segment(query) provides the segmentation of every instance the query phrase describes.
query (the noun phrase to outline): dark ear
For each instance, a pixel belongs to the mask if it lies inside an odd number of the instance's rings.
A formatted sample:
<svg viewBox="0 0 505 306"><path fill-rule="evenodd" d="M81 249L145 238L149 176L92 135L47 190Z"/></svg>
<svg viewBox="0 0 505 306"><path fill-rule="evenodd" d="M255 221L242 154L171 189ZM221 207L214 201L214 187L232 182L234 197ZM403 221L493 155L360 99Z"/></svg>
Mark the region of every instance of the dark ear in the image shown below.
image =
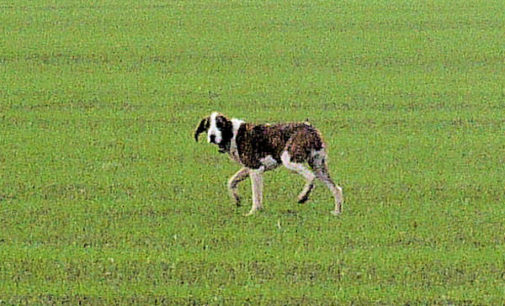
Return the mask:
<svg viewBox="0 0 505 306"><path fill-rule="evenodd" d="M202 119L197 128L195 131L194 136L196 142L198 142L198 137L200 133L205 132L208 130L209 126L209 122L210 118L208 117L203 119Z"/></svg>

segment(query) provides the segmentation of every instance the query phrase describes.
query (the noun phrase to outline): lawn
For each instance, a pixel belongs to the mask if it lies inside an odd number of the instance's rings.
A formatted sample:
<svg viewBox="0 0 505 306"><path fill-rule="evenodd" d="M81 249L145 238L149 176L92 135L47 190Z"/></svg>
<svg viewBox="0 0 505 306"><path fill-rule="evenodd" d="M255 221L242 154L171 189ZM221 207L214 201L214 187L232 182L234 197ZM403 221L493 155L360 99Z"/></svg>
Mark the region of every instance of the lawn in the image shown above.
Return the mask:
<svg viewBox="0 0 505 306"><path fill-rule="evenodd" d="M504 304L505 296L505 1L384 1L146 1L0 1L0 304L80 303L97 304ZM264 211L244 218L251 202L250 180L239 186L245 205L237 209L227 194L226 181L240 166L205 142L195 143L191 135L200 119L215 110L256 123L310 120L323 134L329 149L330 173L344 191L344 214L332 217L333 200L329 191L319 183L306 205L295 204L304 179L282 168L265 174Z"/></svg>

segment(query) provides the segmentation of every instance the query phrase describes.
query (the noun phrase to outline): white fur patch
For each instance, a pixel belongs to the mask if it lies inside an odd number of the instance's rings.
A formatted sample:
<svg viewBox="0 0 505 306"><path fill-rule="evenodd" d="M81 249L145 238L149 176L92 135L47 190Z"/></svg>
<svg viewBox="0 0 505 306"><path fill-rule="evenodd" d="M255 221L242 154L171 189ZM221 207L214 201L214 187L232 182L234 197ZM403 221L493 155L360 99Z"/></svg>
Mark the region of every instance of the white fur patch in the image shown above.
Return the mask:
<svg viewBox="0 0 505 306"><path fill-rule="evenodd" d="M241 125L242 123L243 125L244 121L239 119L233 118L231 120L233 128L233 138L235 138Z"/></svg>
<svg viewBox="0 0 505 306"><path fill-rule="evenodd" d="M269 155L265 157L261 159L260 160L261 164L265 166L266 169L272 169L276 167L278 163L277 162L271 155Z"/></svg>
<svg viewBox="0 0 505 306"><path fill-rule="evenodd" d="M218 113L217 112L213 112L210 117L210 125L207 134L207 140L210 144L211 142L211 136L214 136L215 138L215 143L218 144L222 141L222 135L221 131L217 128L216 123L216 118L218 115Z"/></svg>
<svg viewBox="0 0 505 306"><path fill-rule="evenodd" d="M291 161L291 157L287 151L284 151L281 156L281 159L284 166L288 169L294 171L298 173L306 178L306 180L310 181L314 180L315 176L313 172L308 169L302 164L300 163L296 163Z"/></svg>
<svg viewBox="0 0 505 306"><path fill-rule="evenodd" d="M234 118L231 119L232 125L232 132L233 134L230 145L230 153L232 157L232 159L240 163L240 159L238 153L236 141L236 137L239 129L242 123L243 125L244 121Z"/></svg>

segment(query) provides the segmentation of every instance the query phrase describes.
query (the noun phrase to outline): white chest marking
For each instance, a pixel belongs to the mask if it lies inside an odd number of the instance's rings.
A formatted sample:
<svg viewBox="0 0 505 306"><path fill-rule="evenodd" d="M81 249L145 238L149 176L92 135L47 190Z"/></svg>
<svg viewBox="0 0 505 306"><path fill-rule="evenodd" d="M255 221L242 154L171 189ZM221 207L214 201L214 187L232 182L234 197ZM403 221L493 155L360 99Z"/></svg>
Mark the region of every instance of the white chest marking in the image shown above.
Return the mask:
<svg viewBox="0 0 505 306"><path fill-rule="evenodd" d="M241 163L240 160L237 147L236 138L238 131L241 125L244 121L234 118L231 119L232 123L233 131L232 129L233 134L230 145L230 154L233 160L237 161L235 162Z"/></svg>

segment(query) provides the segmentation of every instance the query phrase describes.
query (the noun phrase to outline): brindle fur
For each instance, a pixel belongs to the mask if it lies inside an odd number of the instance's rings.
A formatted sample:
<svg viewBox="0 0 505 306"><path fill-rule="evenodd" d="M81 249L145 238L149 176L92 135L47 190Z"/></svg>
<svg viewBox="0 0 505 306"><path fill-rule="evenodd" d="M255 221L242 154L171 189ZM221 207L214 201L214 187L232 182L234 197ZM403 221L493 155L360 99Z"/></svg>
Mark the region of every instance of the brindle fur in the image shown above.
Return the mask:
<svg viewBox="0 0 505 306"><path fill-rule="evenodd" d="M281 165L281 153L287 150L291 157L291 160L298 163L305 162L311 163L311 159L310 155L312 150L318 151L323 148L323 142L319 133L316 129L307 123L296 123L265 125L258 125L247 123L240 126L236 139L237 148L241 163L246 167L253 169L257 169L262 166L261 159L269 155Z"/></svg>

